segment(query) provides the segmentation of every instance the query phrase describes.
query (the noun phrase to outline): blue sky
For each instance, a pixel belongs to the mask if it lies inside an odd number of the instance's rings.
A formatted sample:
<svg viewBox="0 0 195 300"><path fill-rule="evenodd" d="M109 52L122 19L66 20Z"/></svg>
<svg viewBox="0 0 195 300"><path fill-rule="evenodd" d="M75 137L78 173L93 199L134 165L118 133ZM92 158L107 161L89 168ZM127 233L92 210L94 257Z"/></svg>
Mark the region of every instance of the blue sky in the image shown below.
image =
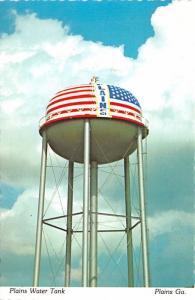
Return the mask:
<svg viewBox="0 0 195 300"><path fill-rule="evenodd" d="M147 179L147 200L150 236L150 255L152 286L193 286L193 280L193 178L193 164L194 146L193 137L189 130L192 125L192 109L195 98L192 79L194 75L193 53L194 45L192 30L193 18L191 13L194 3L155 1L112 1L62 2L38 1L0 2L0 45L2 57L1 64L2 72L1 85L2 121L2 177L1 200L3 237L5 241L2 251L3 255L1 285L10 286L31 286L33 266L33 246L35 235L36 211L39 179L40 139L38 132L38 122L43 113L49 98L57 90L69 85L86 82L95 74L104 82L118 85L131 90L139 100L150 123L150 134L148 140ZM48 270L48 257L44 253L41 285L51 285L51 279ZM113 254L115 261L120 257L121 269L125 267L125 239L119 251ZM73 285L77 285L80 265L79 253L73 262L74 276ZM112 181L107 183L112 191L107 197L119 196L122 188ZM110 285L125 286L125 281L116 273ZM103 267L103 262L108 263L106 251L100 252L100 273ZM135 256L138 261L140 253L135 240ZM111 262L107 271L115 274L114 267ZM104 284L105 278L101 275L99 284ZM62 273L56 283L61 286ZM78 182L76 193L78 197L80 187ZM48 180L50 185L49 194L52 188L52 181ZM56 261L55 255L52 255L52 263ZM137 280L137 285L141 284L141 280ZM138 278L138 273L137 268L135 272ZM116 200L114 205L119 205Z"/></svg>
<svg viewBox="0 0 195 300"><path fill-rule="evenodd" d="M1 3L0 17L2 21L0 27L0 32L6 32L11 33L14 29L14 21L12 17L10 17L10 10L16 9L18 13L32 12L36 12L39 17L45 19L50 18L59 20L70 27L71 34L80 34L87 40L91 40L95 42L99 41L106 45L113 45L118 46L124 43L125 47L125 55L133 57L136 57L138 48L143 44L148 37L153 35L153 30L150 23L150 18L155 9L159 6L166 5L172 1L160 1L153 1L148 4L148 1L135 1L131 2L125 1L103 1L99 2L93 1L87 1L86 3L82 1L62 1L64 2L56 1L51 4L50 1L34 1L26 3L25 1L13 2L5 1L5 3Z"/></svg>

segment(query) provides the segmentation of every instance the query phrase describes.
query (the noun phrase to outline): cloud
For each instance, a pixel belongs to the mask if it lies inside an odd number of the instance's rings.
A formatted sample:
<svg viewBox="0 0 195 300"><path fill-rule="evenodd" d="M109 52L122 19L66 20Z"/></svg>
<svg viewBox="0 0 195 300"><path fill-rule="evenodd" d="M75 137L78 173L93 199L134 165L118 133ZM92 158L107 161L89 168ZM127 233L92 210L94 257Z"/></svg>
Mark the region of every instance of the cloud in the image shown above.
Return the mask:
<svg viewBox="0 0 195 300"><path fill-rule="evenodd" d="M180 231L184 228L188 228L192 233L194 222L194 217L193 213L186 212L184 211L170 210L168 211L159 213L149 218L149 222L150 234L151 239L163 234L171 233L175 232Z"/></svg>
<svg viewBox="0 0 195 300"><path fill-rule="evenodd" d="M169 121L169 130L173 131L171 124L180 126L181 122L184 127L190 122L192 122L193 108L193 104L195 100L195 90L193 86L193 80L195 72L195 65L193 57L193 53L195 46L195 39L193 34L194 20L193 15L194 3L190 3L175 1L167 6L158 8L153 15L151 21L154 31L154 36L148 39L145 44L140 47L138 57L134 64L134 70L133 75L127 77L126 85L132 88L141 102L143 107L151 116L151 125L154 116L155 127L156 123L155 117L161 122Z"/></svg>
<svg viewBox="0 0 195 300"><path fill-rule="evenodd" d="M34 234L33 230L35 230L36 218L34 212L35 208L34 203L36 200L34 193L29 190L21 195L10 210L8 209L1 210L1 229L3 244L1 245L1 249L11 253L20 254L24 255L29 253L32 254L32 244L35 243Z"/></svg>

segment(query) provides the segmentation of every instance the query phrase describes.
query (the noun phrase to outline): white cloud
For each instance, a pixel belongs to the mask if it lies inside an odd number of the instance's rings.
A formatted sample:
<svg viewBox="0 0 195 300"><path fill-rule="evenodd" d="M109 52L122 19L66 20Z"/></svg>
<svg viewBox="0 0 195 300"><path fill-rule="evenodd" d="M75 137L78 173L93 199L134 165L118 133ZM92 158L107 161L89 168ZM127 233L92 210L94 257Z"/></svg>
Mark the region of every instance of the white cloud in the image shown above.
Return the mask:
<svg viewBox="0 0 195 300"><path fill-rule="evenodd" d="M34 213L34 203L36 199L30 190L26 192L19 197L17 201L11 210L5 210L1 211L1 234L3 242L1 246L1 251L5 250L8 254L9 252L17 254L32 254L32 243L34 243L34 237L33 230L35 227L36 221Z"/></svg>
<svg viewBox="0 0 195 300"><path fill-rule="evenodd" d="M150 235L151 239L152 239L162 234L172 233L175 232L179 232L187 228L192 231L194 227L194 216L193 212L191 213L175 210L171 210L164 212L160 212L152 217L150 217L148 221L150 230Z"/></svg>
<svg viewBox="0 0 195 300"><path fill-rule="evenodd" d="M163 117L167 117L171 116L170 121L172 120L176 122L181 121L192 121L192 110L195 99L195 90L193 80L195 73L195 63L193 58L193 54L195 47L195 38L193 32L194 23L193 12L195 3L183 2L176 1L168 6L158 8L153 15L151 20L155 33L154 37L148 39L145 44L140 47L138 58L135 62L133 76L127 79L127 85L132 86L146 111L152 112L152 116L164 112Z"/></svg>

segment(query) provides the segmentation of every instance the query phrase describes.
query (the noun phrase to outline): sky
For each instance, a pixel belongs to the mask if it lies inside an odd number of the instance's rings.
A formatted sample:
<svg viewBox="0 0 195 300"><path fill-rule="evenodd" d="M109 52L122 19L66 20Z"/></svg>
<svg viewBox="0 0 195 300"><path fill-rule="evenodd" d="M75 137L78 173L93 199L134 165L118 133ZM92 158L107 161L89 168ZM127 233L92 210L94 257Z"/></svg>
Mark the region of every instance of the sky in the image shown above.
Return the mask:
<svg viewBox="0 0 195 300"><path fill-rule="evenodd" d="M147 139L146 184L148 224L149 230L149 254L152 286L175 286L189 287L193 286L194 191L194 126L193 122L195 95L194 79L195 75L195 38L194 34L195 22L193 12L195 5L194 1L137 1L132 1L15 1L0 1L0 65L1 73L0 84L1 128L1 196L0 200L1 214L1 286L30 286L32 282L34 249L36 225L41 147L41 138L38 132L39 120L44 114L47 103L54 93L70 85L88 83L93 75L99 76L101 82L116 85L130 90L138 99L149 122L150 132ZM125 252L125 236L119 236L109 236L109 248L106 244L107 237L101 235L99 239L99 286L125 286L127 279L123 271L126 267ZM63 256L64 246L62 233L47 227L44 234L43 256L41 271L41 285L63 285ZM122 169L120 161L116 168L119 175L105 176L106 167L100 179L101 192L98 204L102 210L109 210L111 204L114 211L123 211L123 183L119 179ZM67 197L65 184L60 187L58 196L55 187L55 180L62 180L62 170L55 169L55 178L50 169L48 173L46 199L47 216L55 215L66 209L65 200L61 206L59 199ZM80 285L80 237L75 237L73 245L75 255L73 259L72 286ZM139 228L134 232L134 246L136 287L143 283L141 277ZM82 209L81 191L82 187L81 176L82 168L77 166L75 183L74 212ZM133 180L136 172L132 164L132 184L134 213L137 207L136 185ZM50 153L50 160L64 164L55 154ZM106 226L110 226L108 219L101 219ZM81 219L77 219L75 225L79 228ZM51 194L54 194L54 201L50 204ZM123 225L120 220L115 226Z"/></svg>

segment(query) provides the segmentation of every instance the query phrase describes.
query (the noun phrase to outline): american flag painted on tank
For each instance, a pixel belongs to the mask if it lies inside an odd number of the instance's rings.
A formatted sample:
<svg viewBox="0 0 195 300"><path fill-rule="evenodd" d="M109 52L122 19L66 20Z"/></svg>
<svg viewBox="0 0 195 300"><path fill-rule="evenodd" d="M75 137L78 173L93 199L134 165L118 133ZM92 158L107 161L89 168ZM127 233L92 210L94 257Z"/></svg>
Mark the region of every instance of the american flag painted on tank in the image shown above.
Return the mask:
<svg viewBox="0 0 195 300"><path fill-rule="evenodd" d="M118 100L127 102L136 106L140 108L139 109L141 108L139 103L138 101L133 94L126 90L122 88L111 85L108 85L109 92L110 94L110 98Z"/></svg>
<svg viewBox="0 0 195 300"><path fill-rule="evenodd" d="M117 118L132 121L142 122L141 109L139 103L135 97L129 92L121 88L110 85L106 85L97 83L86 84L70 87L60 91L51 99L47 107L46 116L46 123L57 120L74 118L91 117L96 117Z"/></svg>
<svg viewBox="0 0 195 300"><path fill-rule="evenodd" d="M130 120L134 120L140 122L142 121L142 116L141 109L140 105L138 101L134 96L133 94L126 90L122 88L111 85L108 85L110 101L110 112L112 116L112 117L122 119Z"/></svg>
<svg viewBox="0 0 195 300"><path fill-rule="evenodd" d="M139 113L141 112L141 108L139 103L137 99L128 91L124 89L117 87L109 85L108 86L110 98L110 104L113 106L117 106L121 108L128 108Z"/></svg>

